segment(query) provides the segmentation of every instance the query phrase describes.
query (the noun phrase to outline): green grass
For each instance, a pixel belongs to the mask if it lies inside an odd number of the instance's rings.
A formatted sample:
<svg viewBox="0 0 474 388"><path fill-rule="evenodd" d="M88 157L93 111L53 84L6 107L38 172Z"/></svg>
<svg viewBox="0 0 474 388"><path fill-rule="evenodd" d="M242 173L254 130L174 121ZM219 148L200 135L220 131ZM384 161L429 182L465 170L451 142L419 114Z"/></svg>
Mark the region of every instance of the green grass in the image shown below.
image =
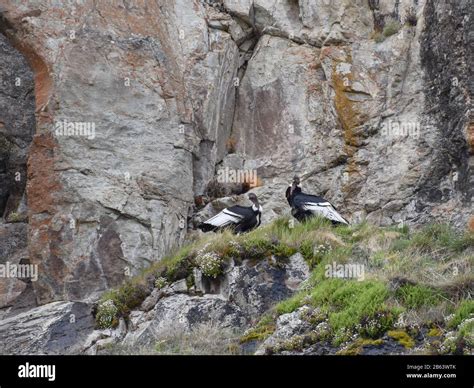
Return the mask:
<svg viewBox="0 0 474 388"><path fill-rule="evenodd" d="M400 311L397 309L386 304L389 294L389 292L385 284L377 281L363 281L335 279L327 279L317 285L310 294L312 306L317 306L328 312L329 322L332 332L337 337L334 342L337 344L349 339L344 335L336 335L344 330L350 333L356 332L366 337L373 338L383 334L386 330L392 326Z"/></svg>
<svg viewBox="0 0 474 388"><path fill-rule="evenodd" d="M301 244L299 250L308 261L312 262L311 251L313 240L307 241L308 236L314 236L317 229L332 245L332 249L321 256L316 263L310 278L303 290L287 300L278 303L273 310L276 316L292 312L305 305L310 305L321 309L327 314L330 327L330 334L333 344L341 344L355 333L363 338L376 339L391 330L394 335L398 333L394 325L402 312L413 320L406 324L430 325L437 311L451 311L458 306L453 322L461 322L472 313L472 304L460 301L446 290L472 287L472 276L466 275L472 273L474 240L472 233L458 233L446 225L439 224L427 226L411 232L406 226L402 227L381 228L365 223L352 226L330 227L316 222L314 226L301 228L296 236L289 231L290 236L279 234L279 238L287 243ZM365 260L367 275L367 279L361 282L354 280L325 278L324 266L333 262L342 263L350 263ZM408 333L396 339L407 348L411 348L413 344ZM395 278L406 279L407 283L395 289L389 287L390 280ZM448 270L455 262L461 269L457 272ZM284 224L280 223L278 230L285 232Z"/></svg>
<svg viewBox="0 0 474 388"><path fill-rule="evenodd" d="M453 317L450 321L448 325L451 328L455 328L459 326L463 321L471 317L474 317L474 300L464 300L460 302L458 307L455 312Z"/></svg>
<svg viewBox="0 0 474 388"><path fill-rule="evenodd" d="M275 311L276 311L278 315L280 315L293 312L294 311L303 305L303 301L306 295L305 293L297 293L297 294L290 298L279 303L275 306Z"/></svg>
<svg viewBox="0 0 474 388"><path fill-rule="evenodd" d="M433 288L422 285L412 285L408 284L399 288L396 293L397 297L399 298L403 305L407 307L412 309L416 309L425 306L433 306L440 303L443 298L442 292Z"/></svg>
<svg viewBox="0 0 474 388"><path fill-rule="evenodd" d="M311 275L300 291L290 298L279 303L251 329L239 341L263 340L274 332L278 315L290 313L305 305L318 310L327 322L329 328L323 337L337 346L347 342L354 335L368 341L376 341L389 331L409 349L412 344L395 324L402 314L409 317L407 325L431 327L433 323L439 324L440 318L435 311L454 313L448 325L459 332L459 336L470 339L471 322L464 323L473 313L474 305L472 301L474 234L460 233L443 224L428 225L417 230L394 227L381 228L367 223L335 227L326 220L314 218L304 223L292 222L289 218L283 217L248 234L234 235L228 231L206 235L169 255L120 287L104 294L99 302L96 317L99 327L115 326L120 317L127 318L130 311L138 307L155 286L160 288L180 279L187 279L188 288L194 285L193 268L200 266L202 257L218 257L223 267L211 267L208 276L218 277L229 260L254 262L262 260L278 265L297 252L301 253L312 269ZM326 278L325 266L334 263L341 264L359 263L365 265L365 280ZM304 337L301 341L296 339L289 347L300 346L317 339ZM394 279L403 280L398 287L392 285ZM112 300L113 306L104 303Z"/></svg>
<svg viewBox="0 0 474 388"><path fill-rule="evenodd" d="M433 248L443 249L455 253L461 252L474 244L474 235L471 233L459 233L455 231L447 225L443 224L434 224L426 226L422 229L411 238L409 246L416 248L424 252L429 251L433 251Z"/></svg>

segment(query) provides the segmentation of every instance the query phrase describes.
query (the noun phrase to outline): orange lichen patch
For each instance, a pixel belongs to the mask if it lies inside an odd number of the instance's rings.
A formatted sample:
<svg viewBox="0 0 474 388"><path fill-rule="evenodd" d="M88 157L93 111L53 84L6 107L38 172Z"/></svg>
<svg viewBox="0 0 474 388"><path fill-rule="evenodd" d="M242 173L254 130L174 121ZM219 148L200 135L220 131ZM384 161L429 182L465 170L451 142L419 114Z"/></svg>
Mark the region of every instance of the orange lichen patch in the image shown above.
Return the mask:
<svg viewBox="0 0 474 388"><path fill-rule="evenodd" d="M55 193L61 191L61 187L54 167L55 163L54 155L57 144L51 133L42 133L34 136L31 146L27 164L28 176L27 190L29 209L31 214L45 213L54 214L55 210Z"/></svg>
<svg viewBox="0 0 474 388"><path fill-rule="evenodd" d="M469 231L473 232L474 234L474 216L472 216L469 221L468 223L468 227Z"/></svg>
<svg viewBox="0 0 474 388"><path fill-rule="evenodd" d="M308 69L313 71L318 70L322 68L322 65L320 61L318 60L316 60L309 64Z"/></svg>
<svg viewBox="0 0 474 388"><path fill-rule="evenodd" d="M27 58L34 72L35 78L35 88L36 110L38 112L42 111L46 108L52 93L52 88L53 82L48 68L44 61L37 54L25 47L22 52Z"/></svg>
<svg viewBox="0 0 474 388"><path fill-rule="evenodd" d="M237 141L235 137L231 136L226 142L226 149L229 154L232 154L236 152L237 146Z"/></svg>
<svg viewBox="0 0 474 388"><path fill-rule="evenodd" d="M320 72L322 68L322 64L320 60L319 61L319 56L314 56L316 55L311 56L305 55L308 57L309 63L307 67L308 79L313 81L308 84L307 91L311 94L318 94L322 92L322 84L318 77L318 72Z"/></svg>
<svg viewBox="0 0 474 388"><path fill-rule="evenodd" d="M261 178L260 177L256 177L256 179L254 179L245 175L244 178L243 187L243 191L245 192L254 188L263 186L263 182Z"/></svg>
<svg viewBox="0 0 474 388"><path fill-rule="evenodd" d="M344 131L344 137L347 147L348 155L352 156L354 152L353 147L357 147L359 143L357 137L354 133L354 129L360 125L365 121L364 115L359 112L356 107L356 103L350 100L347 93L352 91L351 86L354 79L352 71L349 73L342 73L338 71L338 64L344 63L351 64L350 57L344 62L333 61L332 81L335 94L335 108Z"/></svg>
<svg viewBox="0 0 474 388"><path fill-rule="evenodd" d="M341 54L344 54L340 47L334 46L324 46L321 50L320 56L321 58L328 57L334 60L341 57Z"/></svg>
<svg viewBox="0 0 474 388"><path fill-rule="evenodd" d="M354 92L352 86L355 77L352 67L352 58L351 53L340 49L336 50L332 49L322 49L322 55L328 56L332 62L332 86L335 94L334 101L334 106L343 130L344 142L345 143L344 150L347 156L346 172L349 178L343 185L342 190L347 197L355 195L356 191L360 190L353 178L354 175L360 176L360 170L354 156L360 143L359 137L355 129L366 121L366 116L358 108L358 103L353 101L349 97L349 93Z"/></svg>
<svg viewBox="0 0 474 388"><path fill-rule="evenodd" d="M470 148L470 153L473 154L474 154L474 123L470 123L468 127L467 128L467 141Z"/></svg>
<svg viewBox="0 0 474 388"><path fill-rule="evenodd" d="M40 279L34 285L38 303L47 303L59 298L57 290L61 288L68 273L68 269L62 258L69 257L62 252L67 246L64 241L63 235L52 226L52 221L59 208L58 200L61 196L62 187L55 169L55 152L57 145L52 133L41 133L34 136L28 159L27 169L28 173L27 188L29 219L29 244L28 249L31 262L39 266Z"/></svg>
<svg viewBox="0 0 474 388"><path fill-rule="evenodd" d="M359 143L357 137L354 133L354 129L364 123L367 118L365 114L358 109L359 103L350 100L349 93L356 93L352 88L355 77L352 67L352 56L350 52L339 49L324 48L321 55L331 59L332 63L332 85L335 95L334 103L338 117L345 132L345 138L347 146L357 147Z"/></svg>

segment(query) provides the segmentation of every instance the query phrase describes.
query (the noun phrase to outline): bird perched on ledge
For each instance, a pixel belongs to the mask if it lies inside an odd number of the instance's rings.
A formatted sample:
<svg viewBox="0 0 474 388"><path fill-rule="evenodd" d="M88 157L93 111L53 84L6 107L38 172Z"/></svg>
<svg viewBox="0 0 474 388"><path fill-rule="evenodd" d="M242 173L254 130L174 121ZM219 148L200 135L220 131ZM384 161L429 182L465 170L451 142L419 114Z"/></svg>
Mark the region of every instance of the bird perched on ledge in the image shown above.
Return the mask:
<svg viewBox="0 0 474 388"><path fill-rule="evenodd" d="M198 228L205 232L221 230L221 229L228 228L232 229L236 233L242 233L247 232L256 228L261 224L261 218L262 208L259 203L256 195L251 192L248 196L249 200L254 204L248 207L238 205L227 208L208 220L200 224Z"/></svg>
<svg viewBox="0 0 474 388"><path fill-rule="evenodd" d="M291 185L287 189L285 194L288 202L292 209L292 215L299 221L303 221L312 216L320 216L329 220L334 224L350 224L338 212L333 205L322 197L303 193L300 184L300 180L298 176L295 176Z"/></svg>

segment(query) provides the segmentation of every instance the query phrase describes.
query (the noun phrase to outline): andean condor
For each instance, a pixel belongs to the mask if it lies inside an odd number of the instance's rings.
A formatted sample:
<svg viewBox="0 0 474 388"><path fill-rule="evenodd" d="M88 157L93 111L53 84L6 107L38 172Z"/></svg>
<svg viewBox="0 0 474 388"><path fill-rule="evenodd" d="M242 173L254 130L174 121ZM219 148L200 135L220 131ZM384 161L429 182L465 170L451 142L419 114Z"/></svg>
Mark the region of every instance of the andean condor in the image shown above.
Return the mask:
<svg viewBox="0 0 474 388"><path fill-rule="evenodd" d="M292 208L292 215L299 221L303 221L310 217L317 215L331 220L333 224L349 224L337 211L333 205L322 197L303 193L300 184L299 177L295 176L291 185L286 189L286 197L288 202Z"/></svg>
<svg viewBox="0 0 474 388"><path fill-rule="evenodd" d="M260 225L262 209L255 194L251 193L248 196L249 200L252 201L253 205L248 207L240 206L238 205L227 208L208 220L202 223L197 227L205 232L218 230L229 227L236 233L244 233L256 228Z"/></svg>

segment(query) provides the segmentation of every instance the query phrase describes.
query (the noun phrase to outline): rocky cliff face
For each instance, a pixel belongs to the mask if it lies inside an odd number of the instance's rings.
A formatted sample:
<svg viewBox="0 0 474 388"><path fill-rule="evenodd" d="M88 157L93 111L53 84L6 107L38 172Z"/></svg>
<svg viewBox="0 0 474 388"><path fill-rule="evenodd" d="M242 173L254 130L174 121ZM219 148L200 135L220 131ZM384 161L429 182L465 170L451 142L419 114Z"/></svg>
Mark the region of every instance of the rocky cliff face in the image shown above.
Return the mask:
<svg viewBox="0 0 474 388"><path fill-rule="evenodd" d="M95 300L100 292L119 284L182 243L197 220L240 198L215 198L248 190L247 186L219 182L219 190L212 190L220 168L257 172L258 187L254 189L264 206L264 223L288 211L282 192L295 172L302 176L304 190L326 196L354 223L364 219L384 226L398 223L421 224L432 220L447 221L464 230L472 214L474 146L470 109L472 86L469 76L472 66L472 22L468 1L400 0L315 1L221 0L209 1L185 0L137 2L99 2L88 0L58 4L45 0L31 1L2 1L0 27L1 76L0 107L0 162L1 262L29 262L39 266L38 282L9 281L0 283L0 303L6 310L58 301Z"/></svg>
<svg viewBox="0 0 474 388"><path fill-rule="evenodd" d="M214 164L225 153L225 140L230 131L233 114L235 89L233 85L239 63L239 51L229 32L207 27L205 7L197 3L190 7L185 1L139 6L88 2L50 7L49 3L4 5L4 33L30 57L35 75L37 127L29 155L28 190L30 260L40 266L41 278L34 287L40 304L57 299L79 299L122 282L127 274L133 274L182 241L186 233L187 218L193 204L193 195L213 173ZM234 24L227 19L222 23Z"/></svg>

